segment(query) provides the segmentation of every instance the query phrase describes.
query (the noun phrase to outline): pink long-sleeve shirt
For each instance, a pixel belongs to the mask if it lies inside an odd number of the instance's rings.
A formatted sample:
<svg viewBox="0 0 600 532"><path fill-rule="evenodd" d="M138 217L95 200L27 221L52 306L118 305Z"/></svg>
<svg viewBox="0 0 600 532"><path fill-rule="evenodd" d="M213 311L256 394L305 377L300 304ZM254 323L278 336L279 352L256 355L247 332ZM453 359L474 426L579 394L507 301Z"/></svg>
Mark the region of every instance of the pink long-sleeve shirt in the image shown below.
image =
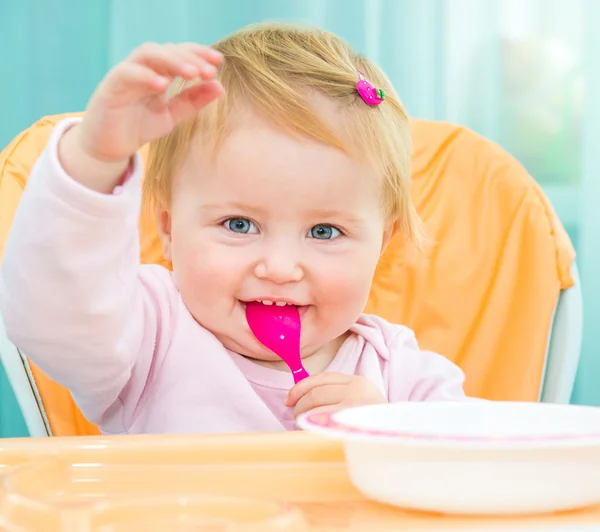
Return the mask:
<svg viewBox="0 0 600 532"><path fill-rule="evenodd" d="M56 381L67 387L85 416L107 434L126 433L210 433L294 430L293 410L284 406L284 400L293 382L290 373L264 367L226 349L211 332L197 323L184 304L169 271L161 266L139 264L138 220L140 205L141 158L136 157L132 177L112 194L99 194L74 181L61 167L57 152L58 140L74 120L67 120L57 125L43 154L34 167L21 200L6 247L0 275L0 303L7 334L23 353ZM412 330L371 315L362 315L326 371L360 375L369 379L389 401L463 400L463 372L443 356L419 349Z"/></svg>

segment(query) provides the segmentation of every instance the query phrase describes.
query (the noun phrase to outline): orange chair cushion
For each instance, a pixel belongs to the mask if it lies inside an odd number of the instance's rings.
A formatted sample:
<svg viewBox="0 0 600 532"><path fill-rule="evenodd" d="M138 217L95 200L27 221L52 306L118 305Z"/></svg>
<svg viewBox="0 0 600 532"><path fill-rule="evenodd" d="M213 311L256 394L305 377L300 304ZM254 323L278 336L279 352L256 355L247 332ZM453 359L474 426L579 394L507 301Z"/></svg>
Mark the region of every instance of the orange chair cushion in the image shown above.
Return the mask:
<svg viewBox="0 0 600 532"><path fill-rule="evenodd" d="M412 124L413 154L413 200L433 244L426 257L414 262L407 261L400 239L393 240L380 260L366 311L413 328L422 347L441 353L462 367L466 375L466 393L490 399L534 401L538 399L549 331L559 291L574 284L569 270L575 254L569 239L539 187L520 165L498 146L465 128L443 123L415 120ZM68 114L44 118L19 135L0 155L0 258L23 189L32 166L43 149L55 124ZM54 435L98 434L98 428L86 421L75 405L69 392L31 366ZM143 213L140 221L141 263L165 263L153 219L148 213Z"/></svg>

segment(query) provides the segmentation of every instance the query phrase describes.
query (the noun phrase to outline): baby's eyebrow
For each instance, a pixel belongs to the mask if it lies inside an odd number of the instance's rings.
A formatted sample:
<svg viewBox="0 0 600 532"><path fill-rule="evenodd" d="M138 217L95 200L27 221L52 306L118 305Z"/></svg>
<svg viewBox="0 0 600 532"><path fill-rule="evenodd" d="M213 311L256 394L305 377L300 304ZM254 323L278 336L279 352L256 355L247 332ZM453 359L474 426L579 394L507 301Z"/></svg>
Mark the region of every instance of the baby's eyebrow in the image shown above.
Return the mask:
<svg viewBox="0 0 600 532"><path fill-rule="evenodd" d="M261 213L265 210L259 207L241 202L233 201L226 201L221 203L203 204L200 205L200 209L204 211L222 211L224 210L257 213Z"/></svg>
<svg viewBox="0 0 600 532"><path fill-rule="evenodd" d="M367 221L366 217L347 211L341 210L327 209L325 210L314 210L308 211L308 214L311 218L320 219L327 221L332 219L339 220L343 220L347 223L350 223L354 225L359 225L363 224Z"/></svg>

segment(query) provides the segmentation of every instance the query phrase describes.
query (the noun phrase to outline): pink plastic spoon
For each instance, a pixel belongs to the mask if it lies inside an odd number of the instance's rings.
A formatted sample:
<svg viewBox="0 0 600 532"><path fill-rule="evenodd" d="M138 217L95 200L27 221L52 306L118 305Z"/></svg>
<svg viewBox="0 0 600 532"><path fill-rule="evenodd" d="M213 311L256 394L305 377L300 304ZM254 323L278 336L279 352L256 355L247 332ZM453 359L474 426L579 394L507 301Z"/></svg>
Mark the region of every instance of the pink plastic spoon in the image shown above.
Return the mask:
<svg viewBox="0 0 600 532"><path fill-rule="evenodd" d="M246 316L249 327L259 342L279 356L289 367L296 383L309 376L302 364L300 353L300 343L301 323L297 306L290 305L280 306L268 305L258 302L248 302L246 308Z"/></svg>

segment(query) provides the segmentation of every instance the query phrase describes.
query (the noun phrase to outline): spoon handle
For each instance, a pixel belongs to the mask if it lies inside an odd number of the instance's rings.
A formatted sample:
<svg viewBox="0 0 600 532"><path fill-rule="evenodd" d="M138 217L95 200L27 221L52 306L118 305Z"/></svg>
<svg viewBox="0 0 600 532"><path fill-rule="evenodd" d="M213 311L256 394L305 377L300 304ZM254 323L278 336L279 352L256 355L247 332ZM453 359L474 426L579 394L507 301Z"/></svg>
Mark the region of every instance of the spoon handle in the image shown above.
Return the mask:
<svg viewBox="0 0 600 532"><path fill-rule="evenodd" d="M301 365L300 367L294 370L292 370L292 374L294 379L294 381L296 384L302 380L308 377L309 377L309 375L305 368Z"/></svg>

